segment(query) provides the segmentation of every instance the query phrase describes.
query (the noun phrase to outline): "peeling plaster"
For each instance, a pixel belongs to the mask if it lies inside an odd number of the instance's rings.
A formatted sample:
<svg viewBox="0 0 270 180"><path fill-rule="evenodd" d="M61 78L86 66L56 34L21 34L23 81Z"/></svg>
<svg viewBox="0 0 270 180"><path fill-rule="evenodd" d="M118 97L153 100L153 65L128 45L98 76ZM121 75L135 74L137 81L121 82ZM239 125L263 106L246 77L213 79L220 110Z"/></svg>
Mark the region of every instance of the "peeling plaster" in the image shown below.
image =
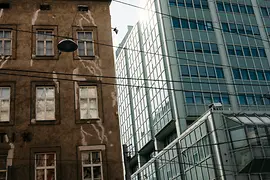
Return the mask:
<svg viewBox="0 0 270 180"><path fill-rule="evenodd" d="M33 59L31 59L30 61L30 65L32 68L33 64Z"/></svg>
<svg viewBox="0 0 270 180"><path fill-rule="evenodd" d="M31 123L34 124L36 123L36 119L31 119Z"/></svg>
<svg viewBox="0 0 270 180"><path fill-rule="evenodd" d="M78 67L74 69L73 72L73 77L72 75L73 80L81 81L85 81L87 79L81 76L77 76L76 74L79 74L79 68Z"/></svg>
<svg viewBox="0 0 270 180"><path fill-rule="evenodd" d="M90 22L86 17L81 14L80 14L82 18L83 19L87 21L89 24Z"/></svg>
<svg viewBox="0 0 270 180"><path fill-rule="evenodd" d="M53 75L52 73L54 84L55 82L56 86L58 94L59 94L59 83L57 81L57 73L56 75L55 71L53 71Z"/></svg>
<svg viewBox="0 0 270 180"><path fill-rule="evenodd" d="M82 31L83 29L82 22L83 18L82 17L79 21L79 25L78 25L81 29Z"/></svg>
<svg viewBox="0 0 270 180"><path fill-rule="evenodd" d="M112 93L111 91L112 103L112 107L115 107L117 103L117 98L116 93L114 90Z"/></svg>
<svg viewBox="0 0 270 180"><path fill-rule="evenodd" d="M86 135L89 136L94 136L92 134L88 133L84 130L83 129L82 125L81 127L81 134L82 138L81 143L84 147L85 146L87 145L86 139Z"/></svg>
<svg viewBox="0 0 270 180"><path fill-rule="evenodd" d="M103 143L103 138L101 137L100 132L94 124L91 124L94 129L95 130L97 134L99 139L100 139L101 143Z"/></svg>
<svg viewBox="0 0 270 180"><path fill-rule="evenodd" d="M7 135L5 135L5 138L4 136L6 142L9 143L10 147L10 149L8 151L7 162L7 166L12 166L12 163L14 155L14 151L15 147L13 143L9 142L9 139Z"/></svg>
<svg viewBox="0 0 270 180"><path fill-rule="evenodd" d="M2 63L1 64L0 68L4 68L3 67L8 60L7 59ZM0 60L0 62L1 62L1 61Z"/></svg>
<svg viewBox="0 0 270 180"><path fill-rule="evenodd" d="M78 89L78 85L75 81L74 85L75 93L75 108L77 111L78 107L78 102L79 104L78 99L78 91L77 93Z"/></svg>
<svg viewBox="0 0 270 180"><path fill-rule="evenodd" d="M87 14L89 18L94 26L97 26L94 19L90 10L88 10Z"/></svg>
<svg viewBox="0 0 270 180"><path fill-rule="evenodd" d="M108 134L112 134L112 131L109 131Z"/></svg>
<svg viewBox="0 0 270 180"><path fill-rule="evenodd" d="M38 9L34 14L32 20L32 25L35 25L35 23L38 17L38 15L40 11L40 9Z"/></svg>
<svg viewBox="0 0 270 180"><path fill-rule="evenodd" d="M115 145L111 144L110 143L110 147L113 147Z"/></svg>
<svg viewBox="0 0 270 180"><path fill-rule="evenodd" d="M102 140L108 141L108 139L106 135L105 134L105 130L104 126L103 126L101 121L98 121L97 123L98 125L101 129L101 134L102 142L104 141Z"/></svg>
<svg viewBox="0 0 270 180"><path fill-rule="evenodd" d="M3 9L4 11L3 7L0 11L0 19L2 17L3 13Z"/></svg>

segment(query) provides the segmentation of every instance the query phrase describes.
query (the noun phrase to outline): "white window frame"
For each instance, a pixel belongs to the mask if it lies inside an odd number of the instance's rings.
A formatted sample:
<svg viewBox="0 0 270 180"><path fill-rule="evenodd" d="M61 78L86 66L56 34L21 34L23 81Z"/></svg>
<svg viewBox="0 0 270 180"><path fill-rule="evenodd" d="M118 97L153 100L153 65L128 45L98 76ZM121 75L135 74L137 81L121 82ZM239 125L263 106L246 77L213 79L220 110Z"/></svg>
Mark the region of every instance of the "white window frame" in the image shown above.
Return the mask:
<svg viewBox="0 0 270 180"><path fill-rule="evenodd" d="M97 180L99 179L94 179L93 172L93 167L98 167L99 165L101 172L101 179L99 180L104 180L103 173L102 156L102 151L106 150L105 149L105 145L98 145L94 146L79 146L80 155L82 168L82 180ZM85 152L91 152L91 155L90 160L91 158L91 163L89 164L83 164L82 152L83 153ZM100 154L100 159L99 163L93 164L92 163L92 152L99 152ZM84 179L84 167L91 167L91 173L92 177L87 179Z"/></svg>
<svg viewBox="0 0 270 180"><path fill-rule="evenodd" d="M2 44L2 48L0 50L0 55L7 55L11 56L12 54L12 42L13 44L12 39L12 31L10 30L0 30L0 31L4 33L2 34L5 34L5 32L10 32L10 38L1 37L0 40L2 41L1 46ZM10 41L10 47L9 54L5 54L4 47L6 41Z"/></svg>
<svg viewBox="0 0 270 180"><path fill-rule="evenodd" d="M99 118L99 114L98 99L98 95L97 86L93 86L95 85L91 86L79 86L79 93L80 109L80 119L97 119ZM90 99L95 99L96 103L96 107L95 109L91 108L90 107ZM88 92L87 96L85 97L82 96L81 89L83 88L87 88ZM89 89L94 89L95 91L95 95L96 95L95 97L91 97L91 95L89 93ZM82 107L82 99L87 99L87 105L86 107ZM92 110L96 110L97 115L96 117L92 117L90 111ZM87 117L85 118L82 117L82 110L86 110L87 112Z"/></svg>
<svg viewBox="0 0 270 180"><path fill-rule="evenodd" d="M0 122L9 122L10 120L10 112L11 98L10 100L11 94L11 88L9 87L0 87ZM1 119L2 113L2 107L3 101L7 101L7 100L9 101L8 114L8 119L6 120L1 120L2 118ZM8 99L3 97L2 96L2 90L5 89L9 89L9 95Z"/></svg>
<svg viewBox="0 0 270 180"><path fill-rule="evenodd" d="M5 169L0 169L0 173L5 173L6 175L5 180L7 180L8 175L7 162L7 155L0 155L1 159L3 159L5 158L6 160L6 165ZM3 157L3 158L2 158L2 157Z"/></svg>
<svg viewBox="0 0 270 180"><path fill-rule="evenodd" d="M35 110L35 117L36 121L43 121L50 120L48 121L56 120L55 114L56 110L55 112L56 105L55 94L55 87L53 86L37 86L36 89L36 93ZM43 94L45 90L46 92L48 88L49 89L53 89L53 95L54 97L49 99L51 100L53 99L54 108L53 110L54 116L53 118L49 118L48 120L47 115L47 105L46 107L48 99L47 97L47 93L45 93L45 97L44 98L38 97L37 93L38 91L38 89L43 89ZM39 100L44 100L44 117L40 119L38 117L38 112Z"/></svg>
<svg viewBox="0 0 270 180"><path fill-rule="evenodd" d="M36 55L39 56L54 56L54 39L53 34L54 36L54 31L52 30L37 30L36 33ZM52 44L52 54L47 54L47 49L46 49L48 41L49 42L53 43ZM38 44L39 42L43 42L43 54L38 54L39 50L38 52ZM44 39L38 39L40 38L39 36L41 35L45 35Z"/></svg>
<svg viewBox="0 0 270 180"><path fill-rule="evenodd" d="M54 152L48 152L44 153L35 153L35 180L37 180L37 170L44 170L44 176L45 176L44 180L47 180L47 172L48 170L52 170L53 168L54 172L54 178L55 176L54 180L56 180L56 174L57 176L56 167L56 153ZM45 165L42 167L37 167L37 155L43 155L41 154L45 155L44 157ZM47 166L47 155L50 154L54 154L54 166Z"/></svg>
<svg viewBox="0 0 270 180"><path fill-rule="evenodd" d="M77 35L78 50L77 51L78 56L95 56L95 47L93 41L94 41L93 38L93 31L77 31L76 35ZM81 38L79 40L79 33L83 33L84 38L85 37L85 33L91 33L91 39ZM92 47L92 54L88 54L87 43L91 43ZM80 54L79 49L80 43L83 43L84 54Z"/></svg>

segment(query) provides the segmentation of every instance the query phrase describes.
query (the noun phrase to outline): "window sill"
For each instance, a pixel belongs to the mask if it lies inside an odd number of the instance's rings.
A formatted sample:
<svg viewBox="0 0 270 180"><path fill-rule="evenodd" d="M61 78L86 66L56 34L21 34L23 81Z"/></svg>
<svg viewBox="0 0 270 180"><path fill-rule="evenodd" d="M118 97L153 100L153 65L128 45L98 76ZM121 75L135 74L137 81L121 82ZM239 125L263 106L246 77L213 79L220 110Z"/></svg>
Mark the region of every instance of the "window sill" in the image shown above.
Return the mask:
<svg viewBox="0 0 270 180"><path fill-rule="evenodd" d="M12 121L0 121L0 126L10 126L14 125Z"/></svg>
<svg viewBox="0 0 270 180"><path fill-rule="evenodd" d="M94 55L92 56L76 56L75 55L74 60L95 60L96 58L96 56Z"/></svg>
<svg viewBox="0 0 270 180"><path fill-rule="evenodd" d="M77 121L76 120L76 124L93 124L98 122L99 120L100 122L100 118L96 118L92 119L81 119Z"/></svg>
<svg viewBox="0 0 270 180"><path fill-rule="evenodd" d="M60 121L58 120L31 120L30 125L55 125L60 124Z"/></svg>
<svg viewBox="0 0 270 180"><path fill-rule="evenodd" d="M59 59L57 55L44 56L38 55L33 55L32 58L34 60L58 60Z"/></svg>

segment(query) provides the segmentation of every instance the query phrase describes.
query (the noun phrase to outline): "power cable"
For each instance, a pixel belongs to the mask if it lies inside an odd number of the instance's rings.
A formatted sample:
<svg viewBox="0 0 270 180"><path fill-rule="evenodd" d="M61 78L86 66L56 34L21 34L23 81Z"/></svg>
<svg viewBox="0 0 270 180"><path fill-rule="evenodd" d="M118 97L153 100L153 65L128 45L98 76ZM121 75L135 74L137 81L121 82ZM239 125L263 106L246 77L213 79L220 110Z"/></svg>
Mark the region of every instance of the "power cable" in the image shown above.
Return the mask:
<svg viewBox="0 0 270 180"><path fill-rule="evenodd" d="M95 75L81 74L77 74L58 72L50 72L31 70L26 70L14 69L10 69L2 68L0 71L2 70L5 71L10 71L32 73L48 74L53 75L53 74L64 75L75 76L92 77L96 78L121 79L139 81L146 81L163 82L182 83L193 83L206 84L210 84L229 85L241 85L250 86L248 85L255 86L264 86L269 87L269 85L267 84L248 83L235 83L217 82L198 81L190 81L180 80L182 81L170 80L153 79L137 78L120 77L112 76ZM222 78L218 80L224 80ZM151 88L150 86L149 88Z"/></svg>
<svg viewBox="0 0 270 180"><path fill-rule="evenodd" d="M156 11L149 9L144 8L136 5L132 4L117 0L112 0L115 2L129 6L133 7L147 11L158 14L169 17L171 17L179 19L181 18L179 17L168 14ZM258 38L254 36L251 36L247 34L243 34L238 32L231 32L229 33L237 34L239 35L248 37L263 41L265 41L269 43L269 40L261 39L263 38ZM212 28L215 29L223 31L223 29L214 27ZM206 25L202 23L196 21L196 24ZM219 22L213 22L215 23L221 23ZM265 28L264 25L263 28ZM214 21L210 21L212 22Z"/></svg>

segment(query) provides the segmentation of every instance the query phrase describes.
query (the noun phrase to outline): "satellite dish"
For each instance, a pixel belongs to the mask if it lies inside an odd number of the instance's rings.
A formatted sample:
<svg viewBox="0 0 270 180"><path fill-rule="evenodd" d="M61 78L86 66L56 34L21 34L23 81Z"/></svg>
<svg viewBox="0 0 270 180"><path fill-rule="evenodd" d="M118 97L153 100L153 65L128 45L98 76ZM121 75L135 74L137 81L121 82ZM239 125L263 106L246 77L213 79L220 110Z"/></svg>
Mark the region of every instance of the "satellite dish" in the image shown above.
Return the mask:
<svg viewBox="0 0 270 180"><path fill-rule="evenodd" d="M58 44L58 46L57 46L59 51L64 52L75 52L73 51L77 50L78 46L73 40L69 39L63 39L65 40L61 40Z"/></svg>

